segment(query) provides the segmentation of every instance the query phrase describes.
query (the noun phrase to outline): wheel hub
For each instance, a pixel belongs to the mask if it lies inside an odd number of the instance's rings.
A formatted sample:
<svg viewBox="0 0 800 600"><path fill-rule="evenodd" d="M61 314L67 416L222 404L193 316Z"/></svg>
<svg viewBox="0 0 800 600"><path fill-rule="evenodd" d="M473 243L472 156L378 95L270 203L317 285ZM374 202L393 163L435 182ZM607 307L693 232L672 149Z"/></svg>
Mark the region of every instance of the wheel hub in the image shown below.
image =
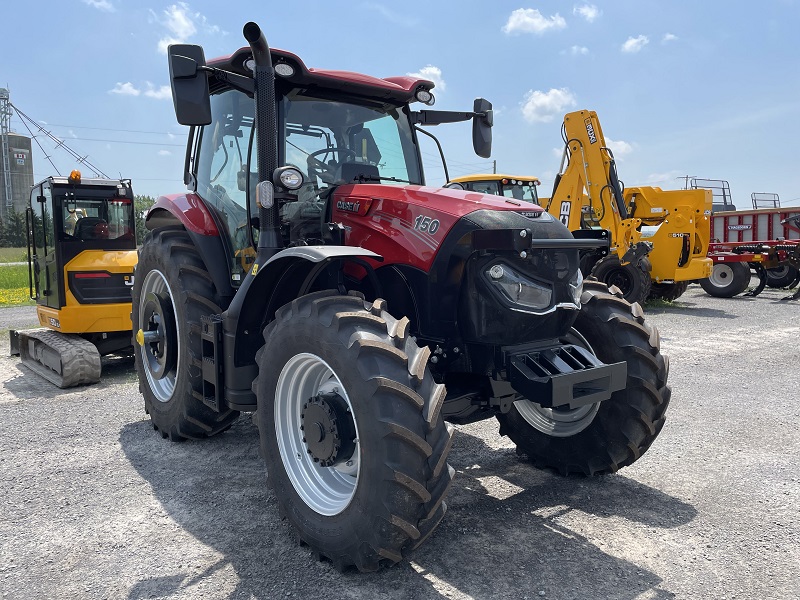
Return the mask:
<svg viewBox="0 0 800 600"><path fill-rule="evenodd" d="M301 429L307 450L315 462L324 467L328 467L344 464L351 459L355 449L356 430L353 419L346 401L337 392L321 393L304 403L301 415Z"/></svg>
<svg viewBox="0 0 800 600"><path fill-rule="evenodd" d="M170 298L151 292L146 295L141 319L143 327L142 333L143 347L147 360L147 364L152 375L156 379L161 379L175 368L177 360L177 335L175 329L175 321Z"/></svg>

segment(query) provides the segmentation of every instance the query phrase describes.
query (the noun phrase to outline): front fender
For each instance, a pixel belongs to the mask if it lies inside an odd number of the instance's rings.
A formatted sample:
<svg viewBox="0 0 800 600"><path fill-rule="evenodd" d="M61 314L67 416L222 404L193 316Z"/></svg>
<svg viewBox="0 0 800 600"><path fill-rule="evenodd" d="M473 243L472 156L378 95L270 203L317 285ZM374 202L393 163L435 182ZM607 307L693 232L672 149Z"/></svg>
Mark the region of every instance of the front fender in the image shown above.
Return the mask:
<svg viewBox="0 0 800 600"><path fill-rule="evenodd" d="M283 305L308 292L319 279L333 274L328 268L334 263L354 260L367 270L370 277L375 277L374 271L363 259L382 260L380 255L359 247L335 246L297 246L280 251L261 265L258 261L253 265L250 275L245 279L230 306L223 316L223 327L226 338L226 351L230 348L234 353L236 365L254 362L255 352L263 343L261 332L264 326L273 319L276 311ZM229 335L231 346L227 342Z"/></svg>

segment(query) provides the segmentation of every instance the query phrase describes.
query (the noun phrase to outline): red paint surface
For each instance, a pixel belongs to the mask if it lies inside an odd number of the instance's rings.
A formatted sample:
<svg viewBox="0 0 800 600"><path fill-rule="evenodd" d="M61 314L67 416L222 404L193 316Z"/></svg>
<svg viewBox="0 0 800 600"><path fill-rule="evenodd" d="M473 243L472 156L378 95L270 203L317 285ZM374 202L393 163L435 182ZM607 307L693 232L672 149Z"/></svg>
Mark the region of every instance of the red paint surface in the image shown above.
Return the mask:
<svg viewBox="0 0 800 600"><path fill-rule="evenodd" d="M407 264L428 272L442 242L455 224L460 218L478 210L513 211L542 211L541 207L527 203L511 203L501 197L460 190L419 186L397 186L374 184L354 184L340 186L333 194L333 221L342 223L346 228L346 245L366 248L383 256L384 262L374 264L382 266L390 264ZM368 200L372 200L366 215L337 208L337 202L359 202L362 207ZM417 218L427 218L438 221L438 227L435 232L424 231L414 225Z"/></svg>
<svg viewBox="0 0 800 600"><path fill-rule="evenodd" d="M180 220L183 225L189 230L202 235L219 236L219 231L209 210L198 195L191 193L177 194L159 197L148 213L148 215L154 211L160 209L166 210Z"/></svg>

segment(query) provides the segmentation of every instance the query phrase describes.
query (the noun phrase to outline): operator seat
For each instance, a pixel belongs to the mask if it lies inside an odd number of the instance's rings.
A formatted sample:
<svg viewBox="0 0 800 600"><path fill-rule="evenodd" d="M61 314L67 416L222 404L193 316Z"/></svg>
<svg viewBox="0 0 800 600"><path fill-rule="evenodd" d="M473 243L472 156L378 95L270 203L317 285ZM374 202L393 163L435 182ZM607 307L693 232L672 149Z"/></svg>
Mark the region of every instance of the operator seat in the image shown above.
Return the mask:
<svg viewBox="0 0 800 600"><path fill-rule="evenodd" d="M82 241L98 239L96 232L96 227L99 225L107 225L107 223L104 219L97 217L83 217L76 222L74 233L74 237Z"/></svg>

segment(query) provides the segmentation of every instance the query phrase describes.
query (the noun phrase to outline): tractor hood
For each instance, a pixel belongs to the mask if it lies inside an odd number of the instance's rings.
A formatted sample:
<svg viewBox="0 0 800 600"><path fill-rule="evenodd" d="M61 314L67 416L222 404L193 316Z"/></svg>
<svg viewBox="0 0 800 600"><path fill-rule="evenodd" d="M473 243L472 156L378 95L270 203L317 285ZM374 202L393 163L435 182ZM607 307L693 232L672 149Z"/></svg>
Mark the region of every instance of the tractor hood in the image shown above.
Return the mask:
<svg viewBox="0 0 800 600"><path fill-rule="evenodd" d="M469 191L416 185L399 186L380 184L348 184L338 187L334 193L334 210L342 210L346 212L358 212L365 215L374 202L382 200L427 209L442 215L459 218L477 210L515 211L530 217L539 217L544 210L541 206L527 202ZM353 203L360 203L355 211Z"/></svg>

